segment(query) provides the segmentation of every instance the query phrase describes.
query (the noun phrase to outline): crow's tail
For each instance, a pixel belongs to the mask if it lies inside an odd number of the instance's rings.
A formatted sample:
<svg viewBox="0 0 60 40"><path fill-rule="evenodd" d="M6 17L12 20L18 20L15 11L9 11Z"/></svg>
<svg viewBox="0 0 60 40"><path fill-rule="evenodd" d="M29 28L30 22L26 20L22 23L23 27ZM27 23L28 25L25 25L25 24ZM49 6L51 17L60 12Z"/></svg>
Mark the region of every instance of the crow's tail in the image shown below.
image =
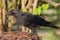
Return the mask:
<svg viewBox="0 0 60 40"><path fill-rule="evenodd" d="M60 29L60 28L55 25L54 24L50 22L46 22L46 25L44 26L48 26L52 28L59 29Z"/></svg>

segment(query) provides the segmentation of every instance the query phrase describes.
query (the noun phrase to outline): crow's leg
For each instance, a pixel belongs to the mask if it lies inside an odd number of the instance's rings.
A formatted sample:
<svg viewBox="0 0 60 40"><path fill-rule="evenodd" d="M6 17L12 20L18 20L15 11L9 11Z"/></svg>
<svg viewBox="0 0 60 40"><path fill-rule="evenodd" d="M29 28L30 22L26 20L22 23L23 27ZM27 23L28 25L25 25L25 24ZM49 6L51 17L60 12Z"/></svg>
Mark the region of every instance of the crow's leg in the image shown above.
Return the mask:
<svg viewBox="0 0 60 40"><path fill-rule="evenodd" d="M31 27L29 27L31 30L32 35L33 34L37 34L36 31L36 27L29 26Z"/></svg>
<svg viewBox="0 0 60 40"><path fill-rule="evenodd" d="M18 31L22 31L22 25L18 25L17 29Z"/></svg>

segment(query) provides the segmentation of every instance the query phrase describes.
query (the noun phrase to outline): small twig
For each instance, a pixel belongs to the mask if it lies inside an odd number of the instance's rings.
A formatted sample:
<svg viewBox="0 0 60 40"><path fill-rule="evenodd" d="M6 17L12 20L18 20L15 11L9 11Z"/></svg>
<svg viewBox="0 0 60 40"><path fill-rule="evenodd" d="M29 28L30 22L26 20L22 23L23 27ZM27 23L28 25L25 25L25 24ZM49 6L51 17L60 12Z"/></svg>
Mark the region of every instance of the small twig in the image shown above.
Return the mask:
<svg viewBox="0 0 60 40"><path fill-rule="evenodd" d="M60 6L60 3L57 3L51 0L42 0L56 7Z"/></svg>

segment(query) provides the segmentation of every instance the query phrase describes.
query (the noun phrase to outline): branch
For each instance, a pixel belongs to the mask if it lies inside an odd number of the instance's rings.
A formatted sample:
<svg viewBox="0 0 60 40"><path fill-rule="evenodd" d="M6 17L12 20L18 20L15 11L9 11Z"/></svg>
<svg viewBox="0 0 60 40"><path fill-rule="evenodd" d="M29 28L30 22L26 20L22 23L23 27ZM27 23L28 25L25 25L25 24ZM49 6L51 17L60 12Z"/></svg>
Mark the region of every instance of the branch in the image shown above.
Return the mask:
<svg viewBox="0 0 60 40"><path fill-rule="evenodd" d="M42 0L56 7L60 6L60 3L57 3L51 0Z"/></svg>
<svg viewBox="0 0 60 40"><path fill-rule="evenodd" d="M33 8L36 8L38 0L35 0L33 6Z"/></svg>
<svg viewBox="0 0 60 40"><path fill-rule="evenodd" d="M22 4L20 5L22 5L21 7L22 11L25 7L25 5L27 0L21 0Z"/></svg>

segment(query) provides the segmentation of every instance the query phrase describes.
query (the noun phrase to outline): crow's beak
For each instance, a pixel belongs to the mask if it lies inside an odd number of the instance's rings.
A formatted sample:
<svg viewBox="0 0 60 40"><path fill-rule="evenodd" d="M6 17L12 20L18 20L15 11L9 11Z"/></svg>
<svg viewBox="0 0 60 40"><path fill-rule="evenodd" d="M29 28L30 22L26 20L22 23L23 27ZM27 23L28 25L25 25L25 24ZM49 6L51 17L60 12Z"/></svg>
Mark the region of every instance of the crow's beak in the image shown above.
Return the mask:
<svg viewBox="0 0 60 40"><path fill-rule="evenodd" d="M7 15L12 15L12 13L8 12Z"/></svg>

